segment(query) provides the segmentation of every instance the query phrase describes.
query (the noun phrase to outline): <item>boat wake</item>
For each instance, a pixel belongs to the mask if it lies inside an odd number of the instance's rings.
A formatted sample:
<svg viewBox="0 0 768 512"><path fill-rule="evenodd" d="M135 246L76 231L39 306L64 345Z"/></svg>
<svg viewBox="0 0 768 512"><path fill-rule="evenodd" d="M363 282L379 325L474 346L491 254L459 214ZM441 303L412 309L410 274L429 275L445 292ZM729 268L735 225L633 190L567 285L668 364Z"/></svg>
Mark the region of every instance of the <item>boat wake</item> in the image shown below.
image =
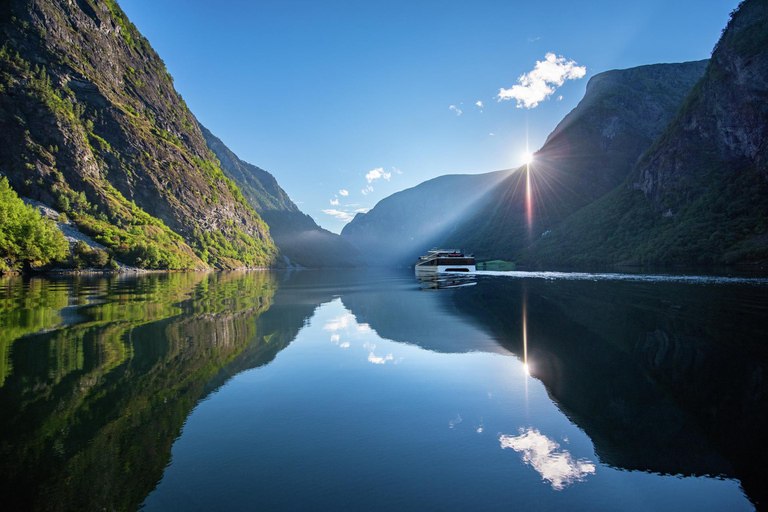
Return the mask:
<svg viewBox="0 0 768 512"><path fill-rule="evenodd" d="M684 275L627 274L623 273L596 273L574 272L540 271L477 271L472 274L478 276L498 276L516 278L527 278L553 280L612 281L657 282L687 283L696 284L747 284L761 286L768 286L768 278L748 277L706 276Z"/></svg>

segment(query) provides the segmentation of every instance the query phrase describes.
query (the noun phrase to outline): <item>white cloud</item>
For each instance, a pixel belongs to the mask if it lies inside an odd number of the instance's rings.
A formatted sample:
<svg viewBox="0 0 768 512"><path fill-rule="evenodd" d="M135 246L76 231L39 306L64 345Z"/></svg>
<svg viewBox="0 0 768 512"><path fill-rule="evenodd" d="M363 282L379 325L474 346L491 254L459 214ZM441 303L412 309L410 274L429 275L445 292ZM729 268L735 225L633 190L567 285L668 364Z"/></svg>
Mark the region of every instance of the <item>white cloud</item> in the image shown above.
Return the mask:
<svg viewBox="0 0 768 512"><path fill-rule="evenodd" d="M537 61L533 70L520 76L517 84L508 89L501 88L497 96L498 101L514 99L517 101L517 108L535 108L541 102L553 94L558 86L562 86L565 80L572 80L584 77L587 69L583 66L577 66L576 61L569 61L552 53L546 53L544 61Z"/></svg>
<svg viewBox="0 0 768 512"><path fill-rule="evenodd" d="M340 204L338 199L331 199L330 202L330 204L335 206Z"/></svg>
<svg viewBox="0 0 768 512"><path fill-rule="evenodd" d="M360 208L355 210L355 213L366 213L372 209L370 208Z"/></svg>
<svg viewBox="0 0 768 512"><path fill-rule="evenodd" d="M348 342L344 342L339 345L340 348L345 349L350 347L350 343Z"/></svg>
<svg viewBox="0 0 768 512"><path fill-rule="evenodd" d="M353 219L353 215L351 213L339 210L333 209L325 209L321 211L328 215L334 216L334 217L345 222L349 222Z"/></svg>
<svg viewBox="0 0 768 512"><path fill-rule="evenodd" d="M379 167L368 172L365 176L369 184L378 179L382 178L389 181L392 175L392 172L384 171L382 167Z"/></svg>
<svg viewBox="0 0 768 512"><path fill-rule="evenodd" d="M364 195L366 195L374 190L372 186L370 185L369 185L365 187L367 188L362 189L361 192Z"/></svg>
<svg viewBox="0 0 768 512"><path fill-rule="evenodd" d="M491 133L490 131L489 136L495 136L495 135L492 131Z"/></svg>
<svg viewBox="0 0 768 512"><path fill-rule="evenodd" d="M396 174L401 175L403 174L403 172L397 168L393 167L392 168L392 172Z"/></svg>
<svg viewBox="0 0 768 512"><path fill-rule="evenodd" d="M344 189L340 189L339 191L339 195L344 196L348 196L349 194L349 192L348 191Z"/></svg>
<svg viewBox="0 0 768 512"><path fill-rule="evenodd" d="M374 169L368 172L365 176L369 184L370 183L371 183L382 176L383 169L380 167L381 168Z"/></svg>
<svg viewBox="0 0 768 512"><path fill-rule="evenodd" d="M455 112L459 117L462 113L462 110L458 108L454 105L450 105L449 108L451 110L455 111Z"/></svg>
<svg viewBox="0 0 768 512"><path fill-rule="evenodd" d="M520 429L520 436L500 436L501 449L510 448L522 454L522 458L525 463L530 465L541 475L544 480L549 482L553 490L561 490L572 483L583 480L588 475L595 473L595 466L591 461L584 459L575 461L568 450L560 449L560 445L541 433L536 429L530 428L526 430Z"/></svg>
<svg viewBox="0 0 768 512"><path fill-rule="evenodd" d="M562 95L559 95L557 98L558 103L560 101L562 101L563 97Z"/></svg>
<svg viewBox="0 0 768 512"><path fill-rule="evenodd" d="M474 104L477 106L481 108L483 107L483 103L482 101L478 101Z"/></svg>
<svg viewBox="0 0 768 512"><path fill-rule="evenodd" d="M528 42L531 43L531 42L535 42L541 39L540 35L539 37L532 38L528 38Z"/></svg>
<svg viewBox="0 0 768 512"><path fill-rule="evenodd" d="M335 334L331 335L331 342L338 344L339 340L340 340L340 336L338 334Z"/></svg>

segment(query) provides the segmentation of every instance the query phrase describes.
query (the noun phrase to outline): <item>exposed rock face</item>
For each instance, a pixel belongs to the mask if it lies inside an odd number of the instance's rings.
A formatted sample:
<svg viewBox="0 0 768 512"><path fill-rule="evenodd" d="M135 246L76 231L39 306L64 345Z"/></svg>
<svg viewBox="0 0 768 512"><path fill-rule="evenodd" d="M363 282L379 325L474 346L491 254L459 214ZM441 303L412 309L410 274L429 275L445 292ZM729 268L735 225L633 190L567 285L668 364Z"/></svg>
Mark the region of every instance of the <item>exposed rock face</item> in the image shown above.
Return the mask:
<svg viewBox="0 0 768 512"><path fill-rule="evenodd" d="M768 3L757 1L746 1L734 14L715 49L705 75L687 100L679 115L639 165L631 186L642 191L655 206L673 214L683 205L699 196L712 183L714 174L756 171L768 178L768 51Z"/></svg>
<svg viewBox="0 0 768 512"><path fill-rule="evenodd" d="M692 87L704 72L706 61L675 64L659 64L601 73L591 78L584 97L577 107L569 113L550 135L530 166L530 186L532 197L532 218L529 226L526 209L526 173L524 168L511 175L483 199L484 206L458 227L444 244L472 248L479 257L485 259L514 259L522 249L573 213L603 196L625 180L640 157L663 131Z"/></svg>
<svg viewBox="0 0 768 512"><path fill-rule="evenodd" d="M359 249L368 264L380 266L401 265L412 265L420 254L443 242L458 223L480 207L478 200L508 175L510 171L498 171L490 173L475 175L449 175L436 178L409 189L394 194L380 201L372 210L365 214L358 214L342 231L341 235Z"/></svg>
<svg viewBox="0 0 768 512"><path fill-rule="evenodd" d="M362 265L362 259L356 248L339 236L319 227L311 217L303 213L280 186L272 174L241 159L228 148L223 142L204 127L199 125L208 145L220 161L222 169L227 176L236 182L248 202L269 225L271 235L281 254L291 263L306 267L345 267Z"/></svg>
<svg viewBox="0 0 768 512"><path fill-rule="evenodd" d="M267 265L273 261L276 253L266 225L245 201L236 186L220 171L191 112L175 89L162 61L113 0L6 0L0 7L0 33L4 41L0 63L0 162L13 187L23 195L51 205L64 203L73 210L76 223L89 225L92 232L115 241L110 247L120 254L119 244L131 244L138 237L184 260L184 265L229 267ZM128 234L127 225L137 228Z"/></svg>

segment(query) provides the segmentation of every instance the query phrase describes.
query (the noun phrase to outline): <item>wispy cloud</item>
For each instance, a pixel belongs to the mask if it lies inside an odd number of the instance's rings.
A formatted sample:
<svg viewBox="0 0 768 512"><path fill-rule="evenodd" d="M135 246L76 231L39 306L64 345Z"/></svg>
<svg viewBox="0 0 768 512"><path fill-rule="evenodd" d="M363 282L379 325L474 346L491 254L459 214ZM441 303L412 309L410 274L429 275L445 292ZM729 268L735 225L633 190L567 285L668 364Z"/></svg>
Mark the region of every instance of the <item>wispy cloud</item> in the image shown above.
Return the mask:
<svg viewBox="0 0 768 512"><path fill-rule="evenodd" d="M495 136L495 135L492 131L491 133L490 131L489 136Z"/></svg>
<svg viewBox="0 0 768 512"><path fill-rule="evenodd" d="M477 106L481 108L483 107L483 103L482 101L478 101L474 104Z"/></svg>
<svg viewBox="0 0 768 512"><path fill-rule="evenodd" d="M462 110L455 106L455 105L451 105L450 104L449 109L452 110L459 116L462 114Z"/></svg>
<svg viewBox="0 0 768 512"><path fill-rule="evenodd" d="M365 176L369 184L375 180L381 178L383 178L388 181L390 180L392 173L390 172L384 171L382 167L379 167L368 172Z"/></svg>
<svg viewBox="0 0 768 512"><path fill-rule="evenodd" d="M501 88L497 96L498 101L516 99L518 108L534 108L542 101L554 94L556 88L562 86L566 80L572 80L584 77L587 69L583 66L578 66L576 62L548 52L543 61L537 61L533 70L520 76L517 84L508 89Z"/></svg>
<svg viewBox="0 0 768 512"><path fill-rule="evenodd" d="M370 184L360 191L364 195L366 195L374 190L372 186Z"/></svg>
<svg viewBox="0 0 768 512"><path fill-rule="evenodd" d="M355 216L348 212L334 209L325 209L321 211L326 214L334 217L345 222L350 222L353 218Z"/></svg>
<svg viewBox="0 0 768 512"><path fill-rule="evenodd" d="M539 35L538 37L530 38L529 37L527 41L530 43L535 42L541 39L541 38Z"/></svg>
<svg viewBox="0 0 768 512"><path fill-rule="evenodd" d="M339 205L339 201L336 197L336 199L331 199L330 202L331 205L335 206Z"/></svg>
<svg viewBox="0 0 768 512"><path fill-rule="evenodd" d="M355 213L366 213L372 209L370 208L360 208L355 210Z"/></svg>
<svg viewBox="0 0 768 512"><path fill-rule="evenodd" d="M344 196L348 196L349 194L349 192L348 191L344 189L340 189L339 191L339 195Z"/></svg>

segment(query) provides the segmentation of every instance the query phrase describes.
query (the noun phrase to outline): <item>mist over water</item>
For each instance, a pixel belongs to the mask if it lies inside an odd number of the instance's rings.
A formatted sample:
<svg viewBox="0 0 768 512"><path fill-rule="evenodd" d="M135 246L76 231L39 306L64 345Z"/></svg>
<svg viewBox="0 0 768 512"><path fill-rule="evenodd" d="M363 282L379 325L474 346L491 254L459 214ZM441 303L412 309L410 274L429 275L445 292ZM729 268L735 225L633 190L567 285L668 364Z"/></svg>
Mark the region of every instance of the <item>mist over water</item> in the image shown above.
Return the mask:
<svg viewBox="0 0 768 512"><path fill-rule="evenodd" d="M264 509L392 510L397 508L482 509L519 508L585 510L750 510L765 502L764 432L768 426L768 351L763 338L768 329L768 289L764 280L677 276L480 272L472 279L424 286L408 271L327 271L147 275L130 278L1 279L0 289L0 486L13 509L225 510Z"/></svg>

